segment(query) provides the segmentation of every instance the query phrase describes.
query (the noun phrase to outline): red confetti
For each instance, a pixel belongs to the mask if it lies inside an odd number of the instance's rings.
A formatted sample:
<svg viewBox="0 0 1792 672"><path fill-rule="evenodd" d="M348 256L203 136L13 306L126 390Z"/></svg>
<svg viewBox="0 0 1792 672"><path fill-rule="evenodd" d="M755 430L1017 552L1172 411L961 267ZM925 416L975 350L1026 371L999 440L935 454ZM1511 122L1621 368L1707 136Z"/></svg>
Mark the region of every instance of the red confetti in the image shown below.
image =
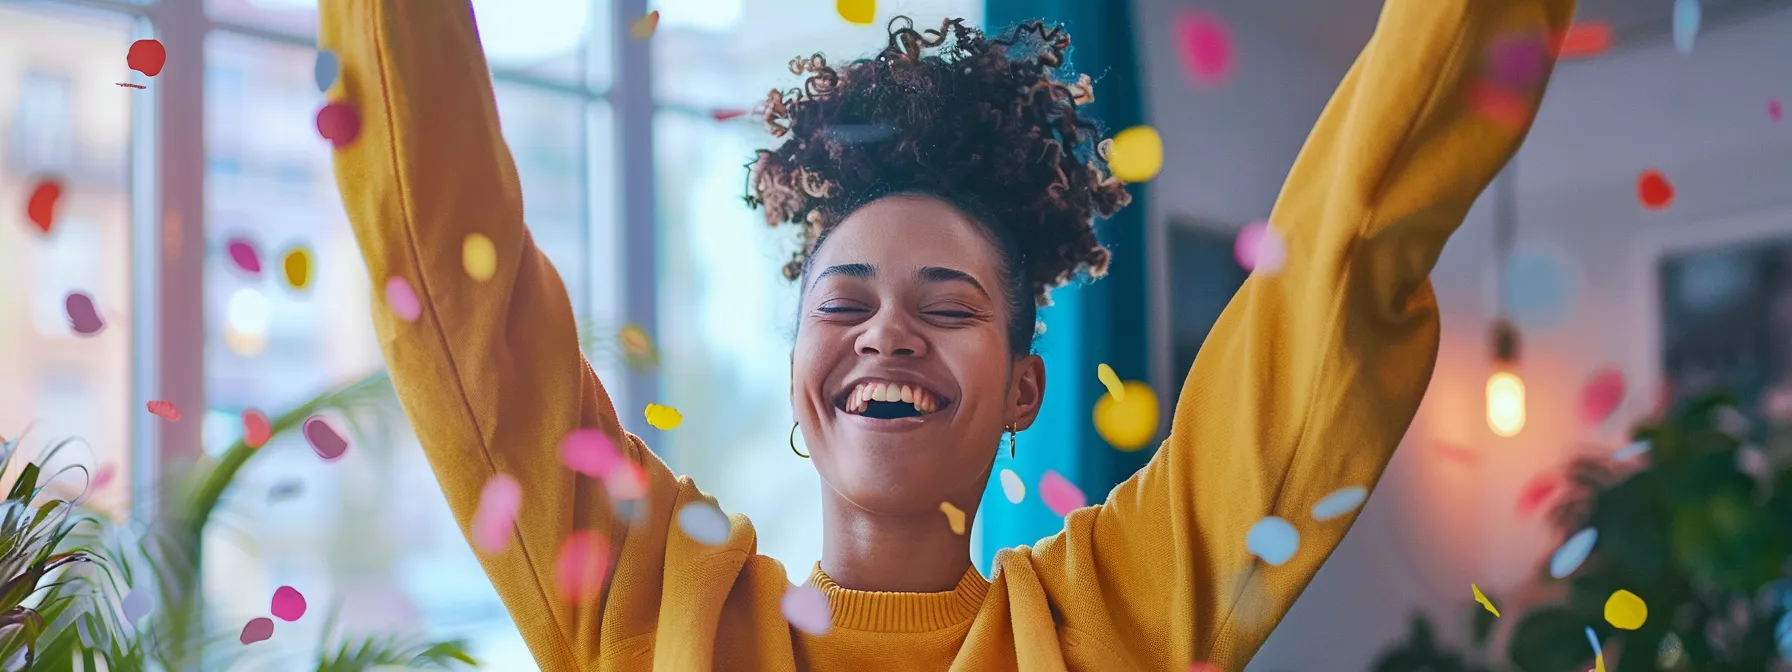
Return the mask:
<svg viewBox="0 0 1792 672"><path fill-rule="evenodd" d="M136 89L146 89L146 86L138 84L130 83L118 82L117 86Z"/></svg>
<svg viewBox="0 0 1792 672"><path fill-rule="evenodd" d="M227 254L237 267L251 274L258 274L262 271L259 255L252 243L243 238L232 238L226 244Z"/></svg>
<svg viewBox="0 0 1792 672"><path fill-rule="evenodd" d="M47 234L51 231L55 220L56 210L64 189L58 180L46 178L37 181L28 199L27 212L29 221L36 225L42 233Z"/></svg>
<svg viewBox="0 0 1792 672"><path fill-rule="evenodd" d="M242 644L247 645L267 640L272 636L274 627L273 621L264 617L258 617L246 623L239 638Z"/></svg>
<svg viewBox="0 0 1792 672"><path fill-rule="evenodd" d="M317 455L326 460L334 460L340 458L348 448L348 442L328 421L321 416L312 416L306 420L303 426L303 433Z"/></svg>
<svg viewBox="0 0 1792 672"><path fill-rule="evenodd" d="M71 323L71 328L78 334L84 336L92 336L102 330L105 325L103 319L99 316L95 303L91 296L77 291L69 294L65 299L65 308Z"/></svg>
<svg viewBox="0 0 1792 672"><path fill-rule="evenodd" d="M1600 55L1609 50L1612 44L1612 33L1609 25L1602 22L1585 22L1574 24L1552 41L1552 45L1560 58L1564 60L1584 59Z"/></svg>
<svg viewBox="0 0 1792 672"><path fill-rule="evenodd" d="M595 599L600 595L608 574L610 558L610 541L596 530L579 530L570 534L559 550L556 560L556 583L562 597L569 602L588 602Z"/></svg>
<svg viewBox="0 0 1792 672"><path fill-rule="evenodd" d="M1579 409L1582 421L1590 425L1597 425L1607 420L1623 401L1626 389L1625 379L1621 371L1611 368L1606 368L1598 371L1590 378L1581 391L1579 403Z"/></svg>
<svg viewBox="0 0 1792 672"><path fill-rule="evenodd" d="M334 148L341 149L353 143L358 137L362 127L361 118L357 110L353 107L343 103L329 103L318 112L316 119L317 130L322 137L330 141Z"/></svg>
<svg viewBox="0 0 1792 672"><path fill-rule="evenodd" d="M1554 470L1535 475L1521 490L1516 503L1517 514L1522 517L1528 517L1540 509L1558 491L1561 482Z"/></svg>
<svg viewBox="0 0 1792 672"><path fill-rule="evenodd" d="M1174 28L1176 40L1186 73L1196 85L1210 86L1224 82L1230 75L1233 56L1233 43L1228 26L1216 16L1198 12L1185 12L1176 17Z"/></svg>
<svg viewBox="0 0 1792 672"><path fill-rule="evenodd" d="M159 41L152 39L145 39L134 42L129 48L127 54L127 64L130 69L140 72L147 76L153 77L159 74L164 67L166 59L166 49Z"/></svg>
<svg viewBox="0 0 1792 672"><path fill-rule="evenodd" d="M1654 169L1644 171L1638 178L1638 197L1644 207L1651 210L1662 210L1670 207L1675 198L1675 191L1672 185L1661 171Z"/></svg>
<svg viewBox="0 0 1792 672"><path fill-rule="evenodd" d="M177 407L171 402L163 400L157 400L146 403L147 410L152 414L169 421L180 421L181 415Z"/></svg>
<svg viewBox="0 0 1792 672"><path fill-rule="evenodd" d="M1512 129L1520 128L1528 121L1531 110L1526 98L1494 83L1486 81L1476 81L1468 94L1472 108L1484 118Z"/></svg>
<svg viewBox="0 0 1792 672"><path fill-rule="evenodd" d="M305 614L307 606L306 601L300 592L289 586L282 586L275 591L271 604L271 613L276 617L289 622L297 621Z"/></svg>
<svg viewBox="0 0 1792 672"><path fill-rule="evenodd" d="M271 426L267 417L259 411L253 410L247 410L242 414L243 436L243 442L251 448L258 448L264 445L271 437Z"/></svg>
<svg viewBox="0 0 1792 672"><path fill-rule="evenodd" d="M710 114L715 121L722 122L737 118L745 115L749 112L744 109L719 109L710 111Z"/></svg>

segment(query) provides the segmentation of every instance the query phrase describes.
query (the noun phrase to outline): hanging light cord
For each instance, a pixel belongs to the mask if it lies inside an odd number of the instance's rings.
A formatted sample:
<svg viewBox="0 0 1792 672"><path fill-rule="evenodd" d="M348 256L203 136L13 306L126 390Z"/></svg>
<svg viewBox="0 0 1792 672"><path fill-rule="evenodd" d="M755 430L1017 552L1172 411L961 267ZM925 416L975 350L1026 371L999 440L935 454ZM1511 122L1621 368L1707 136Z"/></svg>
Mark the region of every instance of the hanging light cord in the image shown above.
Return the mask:
<svg viewBox="0 0 1792 672"><path fill-rule="evenodd" d="M1496 361L1509 364L1517 360L1519 347L1517 328L1508 320L1507 285L1511 255L1514 246L1516 223L1516 205L1515 166L1509 163L1495 180L1495 220L1496 312L1494 330L1494 353Z"/></svg>

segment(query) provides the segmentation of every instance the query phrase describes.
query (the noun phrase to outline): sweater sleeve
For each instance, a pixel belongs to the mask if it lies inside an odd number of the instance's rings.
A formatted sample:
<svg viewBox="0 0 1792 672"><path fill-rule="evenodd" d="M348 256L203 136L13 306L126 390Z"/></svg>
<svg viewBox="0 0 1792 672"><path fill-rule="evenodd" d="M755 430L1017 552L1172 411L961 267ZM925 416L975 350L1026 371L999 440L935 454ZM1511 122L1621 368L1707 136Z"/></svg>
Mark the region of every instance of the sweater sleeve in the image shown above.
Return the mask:
<svg viewBox="0 0 1792 672"><path fill-rule="evenodd" d="M519 179L500 130L493 88L469 0L323 0L320 9L320 47L338 55L342 73L327 98L358 109L362 127L358 139L334 152L338 187L373 284L376 334L399 397L461 530L468 536L486 483L504 473L524 486L511 541L499 553L479 552L481 563L542 669L575 670L597 659L600 642L626 638L620 628L652 627L661 593L659 579L667 542L665 528L639 524L643 518L661 522L681 487L638 439L623 430L605 390L581 354L575 319L564 285L525 227ZM599 428L646 476L646 500L625 528L600 481L581 476L560 464L559 445L577 428ZM607 539L614 569L607 593L596 600L568 600L556 586L556 556L571 532L594 529ZM463 265L463 248L475 233L488 239L496 254L495 272L481 281ZM385 297L392 277L408 283L421 309L413 320L403 319Z"/></svg>
<svg viewBox="0 0 1792 672"><path fill-rule="evenodd" d="M1061 625L1097 636L1140 669L1177 669L1199 660L1236 672L1250 660L1351 526L1355 513L1321 522L1311 513L1318 500L1346 487L1373 488L1413 419L1433 370L1439 346L1438 310L1428 277L1444 245L1479 195L1517 150L1536 108L1554 56L1539 46L1530 88L1506 99L1520 114L1515 118L1481 106L1491 50L1527 37L1542 45L1568 27L1575 0L1387 0L1374 34L1324 110L1293 167L1270 218L1287 251L1279 271L1254 273L1228 305L1204 344L1179 395L1169 438L1145 467L1114 490L1103 504L1071 513L1064 532L1033 550L1033 560L1063 616ZM1250 555L1245 542L1254 525L1270 515L1290 522L1299 534L1298 551L1276 566Z"/></svg>

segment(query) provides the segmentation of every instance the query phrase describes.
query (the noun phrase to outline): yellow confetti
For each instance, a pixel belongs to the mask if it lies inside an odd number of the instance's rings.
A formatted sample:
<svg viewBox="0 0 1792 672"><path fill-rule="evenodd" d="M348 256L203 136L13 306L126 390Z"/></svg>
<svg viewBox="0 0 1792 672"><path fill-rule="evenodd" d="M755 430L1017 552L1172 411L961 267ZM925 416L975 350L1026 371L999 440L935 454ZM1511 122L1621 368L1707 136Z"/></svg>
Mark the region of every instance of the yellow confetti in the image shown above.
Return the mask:
<svg viewBox="0 0 1792 672"><path fill-rule="evenodd" d="M495 274L497 261L494 243L485 235L473 232L466 237L463 244L462 257L463 266L469 276L478 281L487 281Z"/></svg>
<svg viewBox="0 0 1792 672"><path fill-rule="evenodd" d="M630 323L621 328L617 335L625 361L631 368L639 372L658 364L659 355L656 347L646 330L638 325Z"/></svg>
<svg viewBox="0 0 1792 672"><path fill-rule="evenodd" d="M646 406L645 417L648 423L657 429L664 430L676 429L682 422L682 415L673 407L651 403Z"/></svg>
<svg viewBox="0 0 1792 672"><path fill-rule="evenodd" d="M965 513L949 502L942 501L940 505L940 509L946 516L949 524L954 534L962 536L965 532Z"/></svg>
<svg viewBox="0 0 1792 672"><path fill-rule="evenodd" d="M303 247L291 249L283 258L282 265L287 282L294 289L306 289L312 280L312 261L310 252Z"/></svg>
<svg viewBox="0 0 1792 672"><path fill-rule="evenodd" d="M1159 416L1158 401L1152 388L1143 382L1129 381L1124 384L1124 398L1106 394L1098 400L1093 410L1093 420L1099 435L1117 449L1129 452L1137 450L1148 444L1157 432Z"/></svg>
<svg viewBox="0 0 1792 672"><path fill-rule="evenodd" d="M1605 619L1614 627L1624 630L1636 630L1644 624L1647 618L1647 606L1641 598L1627 590L1620 589L1609 597L1604 608Z"/></svg>
<svg viewBox="0 0 1792 672"><path fill-rule="evenodd" d="M646 15L639 19L631 26L630 31L631 37L638 40L643 40L652 36L656 31L660 17L659 10L653 10Z"/></svg>
<svg viewBox="0 0 1792 672"><path fill-rule="evenodd" d="M1495 606L1482 592L1475 583L1470 585L1473 592L1474 599L1497 618L1501 615Z"/></svg>
<svg viewBox="0 0 1792 672"><path fill-rule="evenodd" d="M1098 365L1098 379L1107 389L1109 394L1117 401L1123 401L1125 396L1125 387L1115 372L1106 362Z"/></svg>
<svg viewBox="0 0 1792 672"><path fill-rule="evenodd" d="M1136 126L1124 130L1113 136L1107 159L1110 169L1115 177L1129 183L1140 183L1153 179L1162 168L1163 150L1161 138L1156 130L1148 126Z"/></svg>
<svg viewBox="0 0 1792 672"><path fill-rule="evenodd" d="M848 22L858 25L870 25L874 22L876 10L875 0L836 0L837 11L842 18Z"/></svg>

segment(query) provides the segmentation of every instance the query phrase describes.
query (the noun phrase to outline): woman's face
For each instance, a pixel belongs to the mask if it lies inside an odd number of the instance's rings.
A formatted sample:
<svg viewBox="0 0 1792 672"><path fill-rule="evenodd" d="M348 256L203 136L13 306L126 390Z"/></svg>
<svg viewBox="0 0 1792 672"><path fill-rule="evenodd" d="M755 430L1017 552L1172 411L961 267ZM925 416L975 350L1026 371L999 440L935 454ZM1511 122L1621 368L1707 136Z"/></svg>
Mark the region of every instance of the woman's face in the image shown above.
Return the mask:
<svg viewBox="0 0 1792 672"><path fill-rule="evenodd" d="M1006 424L1023 430L1037 414L1044 387L1044 365L1036 355L1015 359L1007 345L1007 300L998 273L999 254L981 229L958 209L933 197L900 195L878 200L853 212L829 236L808 267L792 370L791 404L817 469L830 490L861 509L880 514L934 513L945 500L968 512L980 497Z"/></svg>

